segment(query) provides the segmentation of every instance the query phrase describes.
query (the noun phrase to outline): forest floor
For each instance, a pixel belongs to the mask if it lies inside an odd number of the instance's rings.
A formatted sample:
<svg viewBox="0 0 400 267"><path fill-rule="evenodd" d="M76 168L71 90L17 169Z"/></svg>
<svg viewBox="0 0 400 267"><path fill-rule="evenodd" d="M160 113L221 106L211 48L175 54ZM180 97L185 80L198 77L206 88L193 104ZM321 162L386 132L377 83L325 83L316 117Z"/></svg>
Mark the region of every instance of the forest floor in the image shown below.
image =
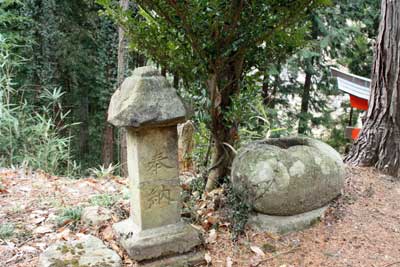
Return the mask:
<svg viewBox="0 0 400 267"><path fill-rule="evenodd" d="M223 196L222 190L218 190L196 201L197 214L201 215L201 224L196 226L204 232L206 243L206 258L209 266L261 266L292 267L296 266L363 267L400 267L400 182L391 177L380 174L369 168L347 168L346 184L341 197L334 201L322 221L307 230L280 236L268 233L259 233L249 230L236 241L232 241L228 223L214 201ZM104 179L87 178L75 180L47 175L41 172L29 173L18 170L0 169L0 266L17 266L24 267L37 266L39 254L54 241L76 239L83 234L93 234L104 240L105 244L116 251L123 257L125 266L134 266L118 245L112 232L111 224L128 216L129 207L126 179L115 177ZM88 227L71 219L59 220L63 216L67 218L80 206L89 206L93 204L107 206L113 211L112 220L98 227Z"/></svg>

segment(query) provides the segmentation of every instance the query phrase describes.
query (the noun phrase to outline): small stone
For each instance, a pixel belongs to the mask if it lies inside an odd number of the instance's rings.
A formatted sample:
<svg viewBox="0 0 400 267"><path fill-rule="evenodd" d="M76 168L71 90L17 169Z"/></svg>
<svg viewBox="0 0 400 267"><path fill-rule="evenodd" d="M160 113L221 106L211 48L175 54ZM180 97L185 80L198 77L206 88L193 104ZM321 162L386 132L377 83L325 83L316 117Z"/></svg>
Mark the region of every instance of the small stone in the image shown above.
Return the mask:
<svg viewBox="0 0 400 267"><path fill-rule="evenodd" d="M31 246L25 245L21 247L20 250L26 253L31 254L35 254L37 251L37 249Z"/></svg>
<svg viewBox="0 0 400 267"><path fill-rule="evenodd" d="M122 261L116 252L106 247L101 240L91 235L87 235L78 240L63 242L58 242L50 246L40 255L38 267L76 266L97 266L118 267L122 267Z"/></svg>
<svg viewBox="0 0 400 267"><path fill-rule="evenodd" d="M105 208L97 206L91 206L83 209L81 219L84 224L94 226L98 226L102 224L111 219L111 211Z"/></svg>
<svg viewBox="0 0 400 267"><path fill-rule="evenodd" d="M34 229L33 232L35 234L44 234L53 232L53 225L42 225L44 226L40 226Z"/></svg>

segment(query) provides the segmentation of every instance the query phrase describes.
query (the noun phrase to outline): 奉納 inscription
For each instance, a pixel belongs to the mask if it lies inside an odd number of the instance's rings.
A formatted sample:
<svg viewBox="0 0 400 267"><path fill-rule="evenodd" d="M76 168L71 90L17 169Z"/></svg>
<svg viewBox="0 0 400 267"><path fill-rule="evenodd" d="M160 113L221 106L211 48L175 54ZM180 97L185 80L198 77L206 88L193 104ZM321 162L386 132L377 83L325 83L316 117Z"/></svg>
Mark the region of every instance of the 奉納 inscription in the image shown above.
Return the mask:
<svg viewBox="0 0 400 267"><path fill-rule="evenodd" d="M159 205L164 201L168 202L172 200L171 197L171 190L167 188L163 185L159 185L161 186L157 186L151 189L149 194L147 197L147 208L151 208Z"/></svg>
<svg viewBox="0 0 400 267"><path fill-rule="evenodd" d="M157 175L160 169L164 167L165 168L173 168L173 166L171 166L167 163L168 159L164 152L156 152L148 162L146 162L146 170L150 172L152 174Z"/></svg>

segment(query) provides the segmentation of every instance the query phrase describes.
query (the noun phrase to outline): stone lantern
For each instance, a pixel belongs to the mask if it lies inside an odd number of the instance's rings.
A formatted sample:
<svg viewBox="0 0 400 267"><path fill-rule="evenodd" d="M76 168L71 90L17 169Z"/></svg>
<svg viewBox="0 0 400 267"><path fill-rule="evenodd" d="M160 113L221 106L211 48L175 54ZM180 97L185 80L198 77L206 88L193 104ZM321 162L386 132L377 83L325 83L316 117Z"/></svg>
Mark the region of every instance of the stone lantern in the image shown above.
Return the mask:
<svg viewBox="0 0 400 267"><path fill-rule="evenodd" d="M179 176L177 152L177 124L185 121L186 109L181 99L167 81L165 77L161 76L157 69L150 67L141 67L134 70L133 75L125 79L121 86L112 96L108 112L108 122L117 127L125 127L127 134L127 161L129 177L131 210L130 218L113 226L120 243L131 258L146 266L177 266L194 264L203 259L203 253L198 249L202 244L202 239L200 233L190 225L182 221L180 215L181 204L180 199L181 188L179 182Z"/></svg>

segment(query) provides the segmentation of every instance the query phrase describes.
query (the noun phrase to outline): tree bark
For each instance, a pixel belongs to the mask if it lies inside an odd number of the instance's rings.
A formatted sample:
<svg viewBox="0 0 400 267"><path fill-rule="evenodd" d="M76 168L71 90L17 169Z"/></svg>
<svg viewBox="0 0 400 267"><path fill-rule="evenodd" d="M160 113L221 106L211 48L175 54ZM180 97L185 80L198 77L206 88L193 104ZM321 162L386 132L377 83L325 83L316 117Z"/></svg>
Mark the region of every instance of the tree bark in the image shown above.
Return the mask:
<svg viewBox="0 0 400 267"><path fill-rule="evenodd" d="M80 100L80 105L79 112L80 122L79 144L79 158L84 161L87 165L87 163L89 152L89 108L88 91L86 87L81 87L83 88L81 93Z"/></svg>
<svg viewBox="0 0 400 267"><path fill-rule="evenodd" d="M119 87L123 81L125 77L126 65L126 53L127 55L126 46L126 39L124 29L121 27L119 27L118 32L119 32L118 55L118 67L117 82ZM122 128L120 131L120 156L121 172L121 176L126 177L128 176L127 159L127 148L126 131ZM127 10L129 6L129 0L120 0L120 5L123 10Z"/></svg>
<svg viewBox="0 0 400 267"><path fill-rule="evenodd" d="M299 134L304 134L307 132L308 128L308 112L309 108L310 94L312 82L312 75L310 72L306 72L305 81L303 89L301 107L299 120L298 131Z"/></svg>
<svg viewBox="0 0 400 267"><path fill-rule="evenodd" d="M111 125L107 122L108 112L106 112L105 119L102 142L102 162L103 166L107 167L111 165L113 163L114 159L114 130L113 126Z"/></svg>
<svg viewBox="0 0 400 267"><path fill-rule="evenodd" d="M114 129L113 125L109 124L107 121L108 115L108 111L106 111L105 114L104 126L102 140L102 162L103 166L107 167L111 165L114 161ZM113 77L113 76L110 71L111 68L114 68L114 65L115 64L111 63L107 65L107 80L110 81Z"/></svg>
<svg viewBox="0 0 400 267"><path fill-rule="evenodd" d="M210 191L216 187L219 179L229 175L231 163L234 157L234 152L232 149L234 143L238 138L238 133L237 124L235 123L228 126L228 124L224 114L231 105L231 97L240 92L240 83L243 67L244 56L240 55L233 61L228 63L224 66L217 66L213 69L223 69L218 73L210 73L207 84L211 97L211 129L213 141L213 153L210 170L205 190Z"/></svg>
<svg viewBox="0 0 400 267"><path fill-rule="evenodd" d="M374 166L378 169L391 175L400 176L400 66L400 0L382 0L381 7L381 19L378 38L375 46L374 61L372 72L371 92L369 102L369 107L365 123L358 139L354 144L345 159L346 162L361 166Z"/></svg>

